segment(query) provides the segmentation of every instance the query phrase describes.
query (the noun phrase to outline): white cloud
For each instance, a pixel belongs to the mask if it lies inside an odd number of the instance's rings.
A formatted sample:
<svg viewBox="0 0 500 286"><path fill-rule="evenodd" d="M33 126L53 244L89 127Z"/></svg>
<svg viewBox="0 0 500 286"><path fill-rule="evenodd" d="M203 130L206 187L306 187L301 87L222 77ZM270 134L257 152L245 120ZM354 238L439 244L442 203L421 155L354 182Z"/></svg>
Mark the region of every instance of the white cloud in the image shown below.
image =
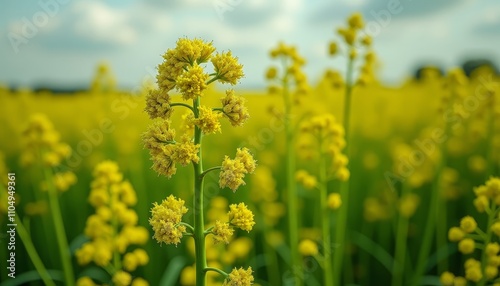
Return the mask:
<svg viewBox="0 0 500 286"><path fill-rule="evenodd" d="M80 1L73 6L73 12L77 20L74 27L77 34L88 39L97 41L110 42L121 44L126 44L134 42L137 38L138 31L131 25L131 15L129 11L112 8L100 1Z"/></svg>

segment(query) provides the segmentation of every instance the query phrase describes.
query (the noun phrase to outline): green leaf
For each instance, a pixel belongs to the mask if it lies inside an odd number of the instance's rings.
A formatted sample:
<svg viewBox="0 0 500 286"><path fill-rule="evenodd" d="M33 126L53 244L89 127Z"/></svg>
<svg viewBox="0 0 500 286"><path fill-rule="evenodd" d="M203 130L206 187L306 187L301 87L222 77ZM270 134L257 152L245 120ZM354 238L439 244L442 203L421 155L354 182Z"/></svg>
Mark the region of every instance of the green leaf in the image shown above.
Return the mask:
<svg viewBox="0 0 500 286"><path fill-rule="evenodd" d="M178 256L171 260L164 272L159 284L161 286L175 286L177 282L179 275L181 271L184 267L186 263L186 259L182 256Z"/></svg>
<svg viewBox="0 0 500 286"><path fill-rule="evenodd" d="M14 276L16 277L12 279L12 278L5 281L0 284L2 286L9 286L26 285L30 283L30 282L41 281L41 277L37 271L33 270L34 271L30 271ZM47 270L48 273L52 280L56 281L60 281L62 282L64 281L63 272L58 270Z"/></svg>
<svg viewBox="0 0 500 286"><path fill-rule="evenodd" d="M378 244L366 236L360 233L356 232L351 232L350 236L353 243L361 248L372 256L378 261L391 273L394 260L392 256L382 247Z"/></svg>

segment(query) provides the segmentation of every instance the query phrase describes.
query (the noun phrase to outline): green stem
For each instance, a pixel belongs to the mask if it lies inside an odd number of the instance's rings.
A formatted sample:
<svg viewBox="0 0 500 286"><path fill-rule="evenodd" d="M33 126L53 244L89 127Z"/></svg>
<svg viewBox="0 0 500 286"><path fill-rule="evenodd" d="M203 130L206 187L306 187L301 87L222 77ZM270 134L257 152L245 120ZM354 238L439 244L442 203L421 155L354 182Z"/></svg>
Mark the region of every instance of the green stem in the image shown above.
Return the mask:
<svg viewBox="0 0 500 286"><path fill-rule="evenodd" d="M45 285L50 286L55 286L55 284L52 280L34 246L27 229L23 225L21 220L16 213L15 215L16 225L17 223L16 229L17 233L21 239L30 258L32 262Z"/></svg>
<svg viewBox="0 0 500 286"><path fill-rule="evenodd" d="M205 269L207 265L206 260L204 224L203 195L203 176L201 176L203 172L201 146L198 150L199 163L193 163L194 171L194 214L194 232L193 236L195 241L195 251L196 259L195 257L196 269L196 284L199 286L205 286L206 282L205 275ZM201 129L195 125L194 144L202 144L202 134ZM199 115L198 106L199 108L199 98L193 99L193 107L196 119Z"/></svg>
<svg viewBox="0 0 500 286"><path fill-rule="evenodd" d="M171 106L170 107L180 106L185 107L189 109L193 112L194 112L193 108L189 105L184 103L173 103L169 105Z"/></svg>
<svg viewBox="0 0 500 286"><path fill-rule="evenodd" d="M229 276L228 275L227 273L217 268L210 267L206 267L204 270L204 272L213 271L211 272L216 272L220 274L225 277Z"/></svg>
<svg viewBox="0 0 500 286"><path fill-rule="evenodd" d="M63 268L65 283L65 285L70 286L74 286L74 276L71 262L71 258L65 232L64 224L62 218L58 197L57 191L55 188L53 180L54 180L53 175L50 169L46 167L43 168L45 178L47 183L49 203L51 215L53 221L61 262Z"/></svg>
<svg viewBox="0 0 500 286"><path fill-rule="evenodd" d="M409 219L401 214L399 214L396 232L396 237L395 256L394 254L395 259L393 264L392 275L393 275L392 284L394 286L404 285L403 280L404 267L406 260L406 250L408 233ZM409 192L409 188L407 184L403 184L401 195L401 198L404 198Z"/></svg>
<svg viewBox="0 0 500 286"><path fill-rule="evenodd" d="M494 208L489 210L488 217L486 237L486 238L484 242L484 247L485 249L490 242L491 242L492 236L491 226L493 223L495 219L496 213L497 215L496 207L494 203L489 204ZM487 256L486 251L483 250L481 256L481 272L485 274L485 269L487 264L486 259L487 261ZM484 275L481 281L476 285L481 286L482 286L486 285L487 279Z"/></svg>
<svg viewBox="0 0 500 286"><path fill-rule="evenodd" d="M319 157L319 181L321 213L321 224L323 244L323 253L324 261L323 265L324 281L324 285L333 285L332 267L331 262L332 262L331 253L331 246L330 213L327 202L328 198L327 177L327 170L325 161L326 157L321 153L322 147L322 139L320 135L319 140L320 159Z"/></svg>
<svg viewBox="0 0 500 286"><path fill-rule="evenodd" d="M294 141L293 128L290 121L291 109L292 105L288 88L288 76L284 76L282 81L285 110L286 156L286 183L288 207L288 222L290 242L291 264L292 272L295 282L294 286L299 286L303 283L299 273L298 272L300 268L300 257L298 251L298 246L299 242L298 235L298 208L297 195L294 175L295 169L295 162ZM285 71L286 69L286 63L284 63Z"/></svg>
<svg viewBox="0 0 500 286"><path fill-rule="evenodd" d="M212 171L219 170L223 167L221 166L215 166L217 167L213 167L203 171L200 175L200 176L202 180L205 176L206 175L210 172Z"/></svg>
<svg viewBox="0 0 500 286"><path fill-rule="evenodd" d="M337 221L335 235L335 244L337 247L333 259L333 274L335 281L333 285L341 285L342 277L342 270L344 251L346 246L345 243L345 234L347 221L349 188L349 180L341 183L339 193L342 199L342 205L338 211ZM343 121L345 133L346 146L344 150L346 156L350 158L349 150L350 148L350 123L351 101L353 85L353 69L354 61L349 58L346 77L346 82L344 104L344 112Z"/></svg>
<svg viewBox="0 0 500 286"><path fill-rule="evenodd" d="M495 156L494 152L493 139L495 132L495 113L494 106L493 102L490 102L490 117L488 121L488 132L486 146L486 157L488 164L487 162L486 179L490 178L489 177L489 176L493 176L495 171L495 163L494 156Z"/></svg>
<svg viewBox="0 0 500 286"><path fill-rule="evenodd" d="M416 285L421 285L420 282L421 278L425 271L425 268L432 244L432 240L436 222L436 210L438 205L438 196L433 193L439 192L439 188L434 186L437 185L436 181L439 181L439 174L437 174L433 187L431 191L431 199L429 205L427 223L426 223L421 245L419 249L419 253L411 285L418 286Z"/></svg>

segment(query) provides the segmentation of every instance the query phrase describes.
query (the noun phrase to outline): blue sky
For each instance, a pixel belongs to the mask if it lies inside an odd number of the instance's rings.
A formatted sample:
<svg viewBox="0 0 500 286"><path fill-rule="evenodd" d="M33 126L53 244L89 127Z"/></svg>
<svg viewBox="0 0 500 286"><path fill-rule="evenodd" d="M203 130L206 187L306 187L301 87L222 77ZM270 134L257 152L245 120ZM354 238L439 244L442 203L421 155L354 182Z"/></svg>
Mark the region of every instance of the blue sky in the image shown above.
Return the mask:
<svg viewBox="0 0 500 286"><path fill-rule="evenodd" d="M372 28L375 50L381 61L380 76L383 80L393 83L404 80L420 63L436 63L445 68L454 66L471 57L488 57L500 66L500 0L338 0L334 1L312 0L163 0L134 1L130 0L99 1L95 0L41 0L37 1L2 1L0 13L0 82L18 85L50 84L66 86L88 86L98 62L105 61L110 63L120 86L132 88L140 84L146 76L154 75L156 66L162 60L161 55L167 48L173 47L178 37L200 37L211 40L219 50L232 50L244 65L246 75L240 86L245 88L265 86L264 71L272 63L267 52L280 41L294 44L307 59L306 72L312 81L316 81L327 67L344 70L345 63L342 58L331 59L326 54L328 41L337 38L333 30L344 23L346 17L354 11L361 11ZM397 13L389 11L390 5L395 5Z"/></svg>

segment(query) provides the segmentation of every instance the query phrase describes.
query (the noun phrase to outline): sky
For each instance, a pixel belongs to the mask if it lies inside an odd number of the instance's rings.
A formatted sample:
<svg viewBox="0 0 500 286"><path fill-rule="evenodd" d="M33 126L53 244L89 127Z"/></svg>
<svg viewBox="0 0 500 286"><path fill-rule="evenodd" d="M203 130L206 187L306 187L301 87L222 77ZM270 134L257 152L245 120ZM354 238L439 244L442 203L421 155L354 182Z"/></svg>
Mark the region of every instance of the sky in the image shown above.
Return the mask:
<svg viewBox="0 0 500 286"><path fill-rule="evenodd" d="M244 66L245 76L241 81L240 88L260 88L266 85L264 74L267 67L274 63L268 53L280 41L297 46L298 50L307 60L305 70L312 83L317 81L327 68L345 70L345 59L341 57L331 58L326 54L329 41L340 40L335 31L352 12L359 11L364 15L367 25L363 32L374 36L374 49L380 60L380 78L387 83L398 83L408 78L419 65L428 63L438 65L446 69L461 64L465 58L489 58L500 67L500 1L496 0L249 0L112 0L40 0L36 1L1 1L0 8L0 83L17 86L30 86L45 85L67 87L89 85L98 63L105 61L110 65L121 87L133 88L141 84L147 77L154 77L156 67L162 60L161 55L169 48L173 48L179 37L199 37L212 42L218 50L231 50Z"/></svg>

